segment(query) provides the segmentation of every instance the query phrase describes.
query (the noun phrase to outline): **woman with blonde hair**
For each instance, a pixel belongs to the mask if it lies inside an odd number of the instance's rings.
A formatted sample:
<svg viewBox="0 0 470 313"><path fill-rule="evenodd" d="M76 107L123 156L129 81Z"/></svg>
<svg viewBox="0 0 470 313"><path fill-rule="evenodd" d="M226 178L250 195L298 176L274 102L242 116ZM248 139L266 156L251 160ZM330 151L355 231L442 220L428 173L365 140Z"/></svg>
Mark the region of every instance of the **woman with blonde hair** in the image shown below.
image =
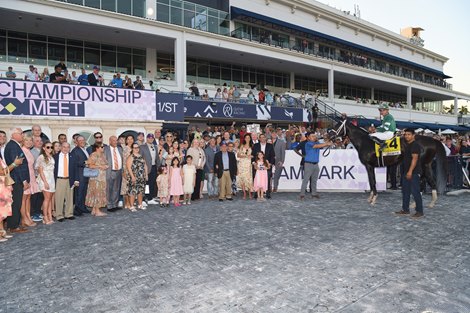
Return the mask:
<svg viewBox="0 0 470 313"><path fill-rule="evenodd" d="M31 136L23 135L22 149L25 157L28 163L28 167L30 176L30 188L24 190L23 195L22 201L22 205L20 210L21 218L21 227L29 227L36 226L36 223L32 221L31 216L31 195L40 192L39 186L37 182L34 167L34 157L30 150L33 146L33 140Z"/></svg>

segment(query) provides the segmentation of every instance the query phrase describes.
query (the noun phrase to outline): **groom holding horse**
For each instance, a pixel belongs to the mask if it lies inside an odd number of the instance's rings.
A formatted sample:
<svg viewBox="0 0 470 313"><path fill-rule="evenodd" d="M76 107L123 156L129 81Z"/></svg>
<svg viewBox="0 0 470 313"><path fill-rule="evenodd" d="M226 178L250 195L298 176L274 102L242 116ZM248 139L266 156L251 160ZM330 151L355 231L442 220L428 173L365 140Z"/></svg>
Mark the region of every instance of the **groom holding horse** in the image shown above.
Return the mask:
<svg viewBox="0 0 470 313"><path fill-rule="evenodd" d="M396 131L396 124L393 116L389 112L389 108L388 104L380 104L378 109L380 113L381 117L383 117L382 121L382 125L377 128L375 133L372 133L370 136L373 141L380 145L380 150L386 147L385 141L393 138L394 134Z"/></svg>

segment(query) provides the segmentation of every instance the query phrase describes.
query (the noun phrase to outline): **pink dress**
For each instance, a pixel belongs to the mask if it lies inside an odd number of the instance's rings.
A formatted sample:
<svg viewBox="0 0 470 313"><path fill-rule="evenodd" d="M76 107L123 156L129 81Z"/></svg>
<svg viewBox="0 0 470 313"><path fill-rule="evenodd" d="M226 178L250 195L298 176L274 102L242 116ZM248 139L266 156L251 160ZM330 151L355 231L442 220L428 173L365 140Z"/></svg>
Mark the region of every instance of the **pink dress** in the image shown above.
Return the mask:
<svg viewBox="0 0 470 313"><path fill-rule="evenodd" d="M24 194L28 195L29 194L34 194L40 192L39 186L37 182L36 176L34 168L34 164L35 162L34 157L28 148L24 147L22 147L25 157L28 163L28 167L30 178L30 188L26 190L24 190Z"/></svg>
<svg viewBox="0 0 470 313"><path fill-rule="evenodd" d="M264 193L267 189L268 185L268 178L267 171L262 162L258 162L257 164L258 168L255 175L253 188L255 192L256 191L261 188L261 189ZM259 169L260 167L261 165L263 169Z"/></svg>
<svg viewBox="0 0 470 313"><path fill-rule="evenodd" d="M170 185L171 183L170 190L170 195L173 196L178 196L183 195L183 184L181 174L181 168L177 167L178 168L172 167L171 170Z"/></svg>
<svg viewBox="0 0 470 313"><path fill-rule="evenodd" d="M4 219L5 218L12 215L12 187L10 186L6 187L4 182L5 176L0 176L0 218ZM5 170L7 166L4 161L0 158L0 166Z"/></svg>

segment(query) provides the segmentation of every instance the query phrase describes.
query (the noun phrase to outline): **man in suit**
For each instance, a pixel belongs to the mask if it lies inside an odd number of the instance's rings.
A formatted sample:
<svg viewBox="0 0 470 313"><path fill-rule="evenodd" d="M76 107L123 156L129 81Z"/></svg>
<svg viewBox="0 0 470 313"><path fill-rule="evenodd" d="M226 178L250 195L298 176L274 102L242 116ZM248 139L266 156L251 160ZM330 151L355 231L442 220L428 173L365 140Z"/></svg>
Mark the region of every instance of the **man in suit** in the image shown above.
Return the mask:
<svg viewBox="0 0 470 313"><path fill-rule="evenodd" d="M89 159L89 155L85 148L86 142L83 136L76 137L77 145L71 152L72 157L73 171L73 175L74 184L79 187L75 187L74 198L75 207L74 210L74 215L79 216L85 213L90 213L90 211L86 208L85 203L85 199L87 192L88 182L89 178L83 176L85 166L85 162Z"/></svg>
<svg viewBox="0 0 470 313"><path fill-rule="evenodd" d="M94 66L93 68L93 72L88 75L88 82L90 86L96 86L101 85L102 81L103 83L103 79L99 74L100 69L98 66Z"/></svg>
<svg viewBox="0 0 470 313"><path fill-rule="evenodd" d="M70 144L66 142L61 144L61 152L53 156L55 161L54 172L54 177L56 182L55 203L56 206L55 211L55 217L58 222L62 222L66 219L70 220L74 220L73 211L73 190L77 185L74 180L75 176L73 172L75 169L73 165L73 158L70 152Z"/></svg>
<svg viewBox="0 0 470 313"><path fill-rule="evenodd" d="M255 162L258 152L262 151L265 155L265 159L272 165L276 164L275 163L275 154L274 149L272 144L267 143L267 139L265 134L260 134L259 137L259 142L253 145L252 152L252 161ZM271 197L271 187L272 171L272 167L271 167L267 170L268 174L268 188L266 192L266 198L270 199ZM256 173L255 172L253 176L254 178Z"/></svg>
<svg viewBox="0 0 470 313"><path fill-rule="evenodd" d="M115 136L111 136L109 139L109 146L105 146L104 150L105 156L109 165L106 171L107 193L107 212L114 212L122 208L118 206L120 194L120 189L122 181L122 170L124 165L123 158L123 152L122 147L118 146L118 138Z"/></svg>
<svg viewBox="0 0 470 313"><path fill-rule="evenodd" d="M275 159L275 171L273 179L273 192L277 192L280 177L282 173L284 167L283 165L285 160L286 142L278 137L278 136L277 132L272 132L271 135L273 143L272 144L274 149Z"/></svg>
<svg viewBox="0 0 470 313"><path fill-rule="evenodd" d="M20 211L22 203L22 199L24 190L30 188L29 181L30 183L30 176L28 167L28 163L21 148L21 144L23 140L21 128L11 128L11 139L7 144L4 151L4 160L7 165L14 164L15 159L20 158L24 158L23 162L21 165L16 166L11 172L11 177L15 182L12 187L12 196L13 200L12 207L12 215L6 218L7 226L10 230L10 232L15 233L27 232L27 230L19 227L20 221Z"/></svg>
<svg viewBox="0 0 470 313"><path fill-rule="evenodd" d="M233 152L227 152L227 144L223 140L220 146L220 151L215 154L214 159L214 170L217 174L219 181L219 201L229 200L229 201L233 200L232 195L232 180L236 178L237 170L237 163L235 155Z"/></svg>
<svg viewBox="0 0 470 313"><path fill-rule="evenodd" d="M154 199L156 196L156 187L157 169L160 165L159 150L159 146L154 143L155 138L153 134L149 133L146 138L146 142L140 146L140 151L146 163L149 172L147 184L149 185L149 193L147 196L147 202L150 204L158 204Z"/></svg>

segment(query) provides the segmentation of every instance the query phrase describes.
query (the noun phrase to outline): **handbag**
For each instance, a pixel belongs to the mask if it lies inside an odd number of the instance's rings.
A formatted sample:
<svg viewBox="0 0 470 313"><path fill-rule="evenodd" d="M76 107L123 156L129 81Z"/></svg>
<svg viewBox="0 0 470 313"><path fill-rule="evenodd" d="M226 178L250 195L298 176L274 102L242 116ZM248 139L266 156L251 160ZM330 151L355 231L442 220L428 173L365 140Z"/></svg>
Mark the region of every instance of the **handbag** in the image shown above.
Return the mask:
<svg viewBox="0 0 470 313"><path fill-rule="evenodd" d="M99 171L98 169L94 169L86 167L85 167L83 172L83 176L85 177L92 178L97 177L99 175Z"/></svg>
<svg viewBox="0 0 470 313"><path fill-rule="evenodd" d="M11 186L16 182L11 178L10 174L10 171L8 165L5 169L4 183L6 187Z"/></svg>

